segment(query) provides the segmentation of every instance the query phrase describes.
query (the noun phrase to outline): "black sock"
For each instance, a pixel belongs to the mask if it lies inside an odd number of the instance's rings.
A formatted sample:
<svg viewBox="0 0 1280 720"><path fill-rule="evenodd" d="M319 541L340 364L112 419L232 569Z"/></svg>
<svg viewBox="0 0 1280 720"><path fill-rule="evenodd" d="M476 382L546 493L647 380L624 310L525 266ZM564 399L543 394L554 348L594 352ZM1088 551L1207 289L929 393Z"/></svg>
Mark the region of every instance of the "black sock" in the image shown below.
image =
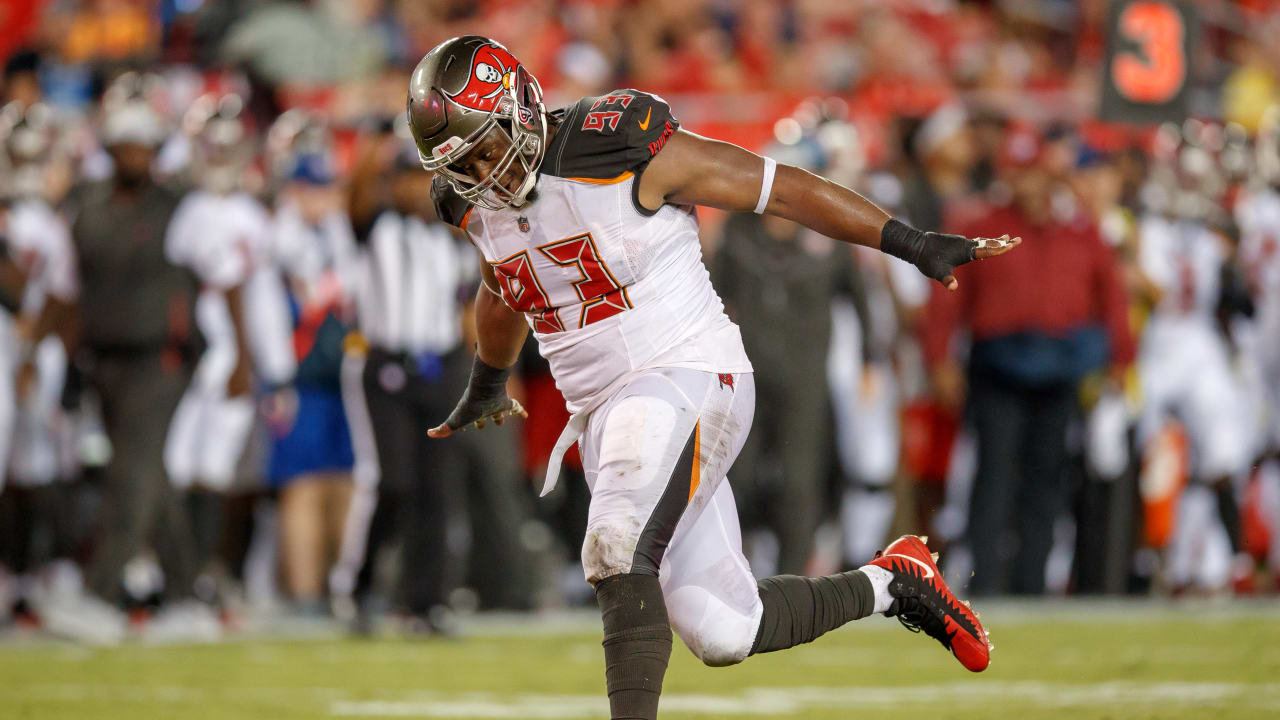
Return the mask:
<svg viewBox="0 0 1280 720"><path fill-rule="evenodd" d="M1217 498L1219 516L1230 542L1233 555L1241 553L1243 548L1240 512L1232 484L1228 479L1215 484L1214 488Z"/></svg>
<svg viewBox="0 0 1280 720"><path fill-rule="evenodd" d="M596 585L597 599L601 610L604 628L603 644L606 664L606 680L612 720L656 720L659 698L672 647L672 634L659 580L656 576L644 574L620 574L601 581Z"/></svg>
<svg viewBox="0 0 1280 720"><path fill-rule="evenodd" d="M791 575L776 576L759 581L759 594L764 607L762 619L751 654L777 651L812 641L827 632L849 622L870 615L874 607L874 588L866 575L859 570L819 578L810 578Z"/></svg>

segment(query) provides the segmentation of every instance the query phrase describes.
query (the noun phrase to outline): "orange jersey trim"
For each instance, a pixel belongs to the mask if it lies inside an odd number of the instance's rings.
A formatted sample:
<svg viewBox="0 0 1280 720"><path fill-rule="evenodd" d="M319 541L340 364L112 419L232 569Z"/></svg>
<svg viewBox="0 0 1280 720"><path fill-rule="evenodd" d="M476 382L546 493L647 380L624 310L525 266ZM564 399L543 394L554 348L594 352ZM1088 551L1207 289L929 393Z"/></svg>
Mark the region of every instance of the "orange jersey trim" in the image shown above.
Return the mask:
<svg viewBox="0 0 1280 720"><path fill-rule="evenodd" d="M605 179L578 177L570 177L564 178L568 180L593 184L604 185L616 184L633 177L633 171L627 171L615 177Z"/></svg>
<svg viewBox="0 0 1280 720"><path fill-rule="evenodd" d="M465 232L467 228L469 220L471 214L474 209L474 206L468 208L463 217L460 223L460 228Z"/></svg>
<svg viewBox="0 0 1280 720"><path fill-rule="evenodd" d="M690 481L688 501L686 502L691 502L700 484L701 445L700 438L700 419L695 426L695 455L692 465L692 473Z"/></svg>

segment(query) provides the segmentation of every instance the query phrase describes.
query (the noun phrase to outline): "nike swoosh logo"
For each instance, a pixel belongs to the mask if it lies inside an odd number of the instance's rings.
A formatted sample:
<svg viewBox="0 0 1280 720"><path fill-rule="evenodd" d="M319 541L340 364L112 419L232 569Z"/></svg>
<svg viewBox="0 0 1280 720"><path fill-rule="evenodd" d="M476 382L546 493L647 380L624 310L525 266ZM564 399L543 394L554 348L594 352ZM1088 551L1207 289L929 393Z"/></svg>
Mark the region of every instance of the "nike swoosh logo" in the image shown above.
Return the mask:
<svg viewBox="0 0 1280 720"><path fill-rule="evenodd" d="M894 553L882 555L882 557L895 557L904 559L921 567L924 572L924 579L931 579L934 575L934 571L929 565L914 557L906 555Z"/></svg>
<svg viewBox="0 0 1280 720"><path fill-rule="evenodd" d="M651 114L652 108L650 107L647 112L646 117L643 122L638 123L641 130L646 131L649 125Z"/></svg>

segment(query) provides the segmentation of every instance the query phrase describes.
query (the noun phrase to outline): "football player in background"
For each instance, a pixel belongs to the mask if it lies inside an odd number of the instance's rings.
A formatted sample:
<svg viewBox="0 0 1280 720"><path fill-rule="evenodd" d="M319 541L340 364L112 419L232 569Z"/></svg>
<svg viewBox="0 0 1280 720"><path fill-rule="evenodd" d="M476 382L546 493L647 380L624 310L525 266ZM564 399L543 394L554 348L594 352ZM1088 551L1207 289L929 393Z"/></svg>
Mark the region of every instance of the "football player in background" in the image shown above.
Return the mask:
<svg viewBox="0 0 1280 720"><path fill-rule="evenodd" d="M613 718L654 718L671 648L671 629L709 666L733 665L754 654L790 648L873 612L892 616L940 641L969 670L982 671L989 662L989 642L976 614L951 593L921 537L903 536L862 569L822 578L779 576L756 582L743 555L735 505L726 475L749 430L755 401L752 371L737 327L727 318L702 261L695 206L764 213L795 221L833 239L874 247L912 262L925 274L955 289L954 268L972 260L1000 255L1019 243L1017 238L977 239L915 231L845 187L737 147L683 131L661 97L623 89L548 112L538 82L500 43L475 35L445 41L425 56L411 76L407 112L425 169L435 173L433 192L440 218L463 229L485 258L476 305L478 348L469 386L448 420L430 432L432 438L525 412L505 391L509 369L531 328L572 413L548 470L547 492L559 473L558 454L578 440L592 497L582 556L587 581L594 586L603 617L607 688Z"/></svg>
<svg viewBox="0 0 1280 720"><path fill-rule="evenodd" d="M278 387L291 380L296 368L291 346L288 310L281 279L269 262L270 223L268 211L252 194L247 181L256 141L246 121L240 96L211 94L198 98L183 118L193 146L191 174L197 186L180 201L168 229L167 246L215 271L215 279L205 279L195 303L195 322L206 343L188 387L174 413L165 443L165 465L170 478L190 509L197 546L199 599L212 604L218 599L218 580L223 574L216 556L222 537L226 496L239 474L255 419L254 374L269 387Z"/></svg>
<svg viewBox="0 0 1280 720"><path fill-rule="evenodd" d="M1144 403L1138 429L1138 441L1145 453L1153 453L1166 429L1181 425L1190 448L1189 484L1179 500L1165 570L1166 579L1173 589L1212 588L1225 584L1234 566L1249 562L1242 554L1240 515L1235 482L1246 473L1252 460L1255 431L1248 410L1248 399L1235 368L1234 349L1221 316L1240 303L1227 300L1240 296L1231 243L1222 229L1227 225L1223 200L1225 185L1206 135L1206 126L1193 122L1180 129L1172 125L1162 126L1157 142L1158 167L1154 176L1166 195L1139 223L1139 269L1154 288L1154 307L1142 334L1137 360ZM1213 528L1220 522L1232 559L1224 562L1205 561L1226 555Z"/></svg>
<svg viewBox="0 0 1280 720"><path fill-rule="evenodd" d="M1243 346L1252 375L1248 389L1262 409L1256 455L1260 456L1256 475L1260 484L1259 491L1271 527L1280 529L1280 344L1274 340L1280 336L1280 105L1273 105L1266 113L1259 131L1253 159L1251 180L1235 208L1235 218L1240 230L1240 256L1247 284L1256 304L1251 336ZM1280 539L1273 536L1268 548L1267 563L1276 577L1280 580Z"/></svg>
<svg viewBox="0 0 1280 720"><path fill-rule="evenodd" d="M16 101L0 108L0 490L9 489L0 496L0 564L16 575L14 612L20 619L39 622L38 606L53 593L80 583L79 569L69 560L74 550L74 531L68 520L66 486L59 482L68 472L64 449L70 425L60 406L67 355L56 337L28 338L26 332L42 309L47 297L66 297L74 293L74 255L66 222L53 207L53 177L65 160L59 149L63 128L53 110L42 103L25 106ZM37 539L43 532L51 540L46 551ZM12 448L7 463L5 448Z"/></svg>

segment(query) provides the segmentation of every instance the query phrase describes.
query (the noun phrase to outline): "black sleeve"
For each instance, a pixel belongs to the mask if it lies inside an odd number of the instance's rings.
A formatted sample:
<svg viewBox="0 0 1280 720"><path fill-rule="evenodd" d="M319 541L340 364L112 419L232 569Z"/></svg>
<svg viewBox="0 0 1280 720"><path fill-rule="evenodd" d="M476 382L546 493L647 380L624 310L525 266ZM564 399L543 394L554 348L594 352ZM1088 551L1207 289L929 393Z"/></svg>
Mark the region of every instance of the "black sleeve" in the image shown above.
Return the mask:
<svg viewBox="0 0 1280 720"><path fill-rule="evenodd" d="M658 153L679 126L666 102L658 96L631 89L621 89L600 96L583 98L565 112L543 163L543 173L567 178L611 179L628 172L641 173L651 158Z"/></svg>
<svg viewBox="0 0 1280 720"><path fill-rule="evenodd" d="M458 228L463 228L468 212L472 206L465 199L461 198L449 183L439 176L435 176L432 182L431 194L437 216L441 221Z"/></svg>

